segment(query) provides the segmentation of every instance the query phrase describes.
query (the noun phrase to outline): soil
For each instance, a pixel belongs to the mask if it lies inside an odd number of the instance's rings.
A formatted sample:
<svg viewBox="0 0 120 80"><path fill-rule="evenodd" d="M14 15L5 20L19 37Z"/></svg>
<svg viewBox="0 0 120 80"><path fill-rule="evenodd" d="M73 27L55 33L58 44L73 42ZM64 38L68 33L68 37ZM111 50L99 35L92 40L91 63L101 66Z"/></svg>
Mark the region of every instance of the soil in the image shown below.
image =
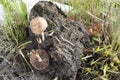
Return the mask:
<svg viewBox="0 0 120 80"><path fill-rule="evenodd" d="M32 9L29 16L29 21L38 16L44 17L47 21L49 26L48 27L45 32L45 40L40 44L37 43L35 39L36 37L28 28L27 39L32 41L32 43L26 47L23 51L24 52L29 63L29 56L25 54L27 53L28 53L32 50L41 49L46 51L50 58L49 65L46 69L38 71L33 67L32 66L32 71L30 68L26 63L22 56L18 54L15 54L14 49L12 49L12 45L14 47L15 44L13 43L6 42L3 35L1 31L0 42L0 66L0 80L53 80L54 78L58 78L58 80L76 80L78 71L81 65L81 58L83 54L83 49L88 47L90 42L88 34L84 28L83 24L80 23L73 20L68 19L66 14L59 9L56 5L51 2L45 2L40 1L42 2L37 3ZM6 47L1 47L4 45ZM77 79L77 80L81 80L79 79Z"/></svg>

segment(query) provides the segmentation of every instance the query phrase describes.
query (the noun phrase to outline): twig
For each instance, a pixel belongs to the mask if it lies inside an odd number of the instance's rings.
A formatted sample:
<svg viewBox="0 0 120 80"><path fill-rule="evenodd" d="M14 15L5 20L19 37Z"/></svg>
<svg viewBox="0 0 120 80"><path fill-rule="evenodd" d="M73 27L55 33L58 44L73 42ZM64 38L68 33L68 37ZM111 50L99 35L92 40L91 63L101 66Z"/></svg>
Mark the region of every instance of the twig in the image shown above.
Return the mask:
<svg viewBox="0 0 120 80"><path fill-rule="evenodd" d="M31 70L33 74L32 79L34 76L34 72L31 66L26 59L21 50L20 48L18 51L19 53L23 58Z"/></svg>
<svg viewBox="0 0 120 80"><path fill-rule="evenodd" d="M54 38L60 43L62 42L55 36L52 37Z"/></svg>
<svg viewBox="0 0 120 80"><path fill-rule="evenodd" d="M92 55L87 55L89 56L86 56L80 59L82 59L82 60L92 57Z"/></svg>
<svg viewBox="0 0 120 80"><path fill-rule="evenodd" d="M67 48L73 52L74 52L74 49L73 49L66 45L61 43L61 45L65 46Z"/></svg>
<svg viewBox="0 0 120 80"><path fill-rule="evenodd" d="M57 51L62 57L64 55L65 58L68 59L67 56L65 56L66 53L59 48L56 49L59 51Z"/></svg>
<svg viewBox="0 0 120 80"><path fill-rule="evenodd" d="M60 36L62 40L68 43L73 46L75 46L75 44L74 44L61 36Z"/></svg>
<svg viewBox="0 0 120 80"><path fill-rule="evenodd" d="M105 21L97 17L91 13L87 11L85 12L90 15L92 17L102 22L106 22Z"/></svg>
<svg viewBox="0 0 120 80"><path fill-rule="evenodd" d="M3 63L0 64L0 71L2 69L7 65L6 60L7 60L8 63L9 61L13 55L14 49L14 47L8 54L6 57L6 58L3 57L5 60L1 62ZM4 65L3 66L3 64L4 64Z"/></svg>
<svg viewBox="0 0 120 80"><path fill-rule="evenodd" d="M47 20L48 20L55 26L56 26L58 25L54 23L51 19L47 18Z"/></svg>
<svg viewBox="0 0 120 80"><path fill-rule="evenodd" d="M19 76L13 79L16 80L21 77L26 75L27 74L29 73L26 73L22 74Z"/></svg>
<svg viewBox="0 0 120 80"><path fill-rule="evenodd" d="M11 64L6 58L0 55L0 58L2 58L9 64Z"/></svg>
<svg viewBox="0 0 120 80"><path fill-rule="evenodd" d="M108 72L116 74L120 74L120 72L109 70L106 71Z"/></svg>
<svg viewBox="0 0 120 80"><path fill-rule="evenodd" d="M74 50L68 46L62 43L61 42L55 35L54 37L59 43L60 44L64 46L73 52L74 52Z"/></svg>
<svg viewBox="0 0 120 80"><path fill-rule="evenodd" d="M70 28L68 28L63 25L62 25L65 29L70 30Z"/></svg>

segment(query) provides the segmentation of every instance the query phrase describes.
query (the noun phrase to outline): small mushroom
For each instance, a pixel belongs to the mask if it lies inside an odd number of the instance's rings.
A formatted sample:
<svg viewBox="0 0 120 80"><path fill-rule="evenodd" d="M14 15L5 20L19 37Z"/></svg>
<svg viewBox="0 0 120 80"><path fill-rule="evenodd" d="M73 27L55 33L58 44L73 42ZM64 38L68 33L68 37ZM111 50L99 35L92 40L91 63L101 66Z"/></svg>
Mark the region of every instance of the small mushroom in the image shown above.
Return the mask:
<svg viewBox="0 0 120 80"><path fill-rule="evenodd" d="M43 70L47 68L49 64L49 56L45 51L41 49L36 49L38 50L34 50L30 51L30 62L33 67L37 70Z"/></svg>
<svg viewBox="0 0 120 80"><path fill-rule="evenodd" d="M42 40L44 41L45 40L44 33L44 32L48 26L48 24L45 18L39 16L37 17L36 17L30 21L30 28L33 33L37 35L42 35ZM37 39L38 42L41 43L41 39Z"/></svg>

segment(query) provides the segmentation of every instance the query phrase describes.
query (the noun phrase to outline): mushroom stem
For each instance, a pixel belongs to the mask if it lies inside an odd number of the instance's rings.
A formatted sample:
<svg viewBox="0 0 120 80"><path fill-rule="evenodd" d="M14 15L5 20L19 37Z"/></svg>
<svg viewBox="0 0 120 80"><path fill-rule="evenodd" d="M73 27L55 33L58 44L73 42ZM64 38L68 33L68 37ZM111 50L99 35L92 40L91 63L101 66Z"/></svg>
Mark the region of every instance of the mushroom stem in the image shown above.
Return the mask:
<svg viewBox="0 0 120 80"><path fill-rule="evenodd" d="M42 41L46 40L45 39L44 32L41 33L42 37Z"/></svg>
<svg viewBox="0 0 120 80"><path fill-rule="evenodd" d="M36 40L38 43L42 43L41 38L36 38Z"/></svg>
<svg viewBox="0 0 120 80"><path fill-rule="evenodd" d="M36 56L37 57L39 62L42 62L42 59L37 53Z"/></svg>

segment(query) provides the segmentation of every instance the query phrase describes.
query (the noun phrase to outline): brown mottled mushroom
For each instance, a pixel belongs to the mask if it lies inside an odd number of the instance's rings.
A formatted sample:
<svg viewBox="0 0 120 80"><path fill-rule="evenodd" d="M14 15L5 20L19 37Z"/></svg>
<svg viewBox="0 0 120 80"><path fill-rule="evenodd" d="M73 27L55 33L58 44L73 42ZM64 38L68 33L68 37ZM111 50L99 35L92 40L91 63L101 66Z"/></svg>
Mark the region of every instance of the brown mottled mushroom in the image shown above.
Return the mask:
<svg viewBox="0 0 120 80"><path fill-rule="evenodd" d="M45 51L41 49L36 49L38 50L34 50L30 51L30 62L33 67L37 70L43 70L47 68L49 64L49 56L46 51Z"/></svg>
<svg viewBox="0 0 120 80"><path fill-rule="evenodd" d="M44 41L45 40L44 33L44 32L48 26L48 24L45 18L39 16L37 17L36 17L30 21L30 28L33 33L37 35L42 35L42 40ZM41 38L37 39L38 42L41 43L41 39L39 39Z"/></svg>

